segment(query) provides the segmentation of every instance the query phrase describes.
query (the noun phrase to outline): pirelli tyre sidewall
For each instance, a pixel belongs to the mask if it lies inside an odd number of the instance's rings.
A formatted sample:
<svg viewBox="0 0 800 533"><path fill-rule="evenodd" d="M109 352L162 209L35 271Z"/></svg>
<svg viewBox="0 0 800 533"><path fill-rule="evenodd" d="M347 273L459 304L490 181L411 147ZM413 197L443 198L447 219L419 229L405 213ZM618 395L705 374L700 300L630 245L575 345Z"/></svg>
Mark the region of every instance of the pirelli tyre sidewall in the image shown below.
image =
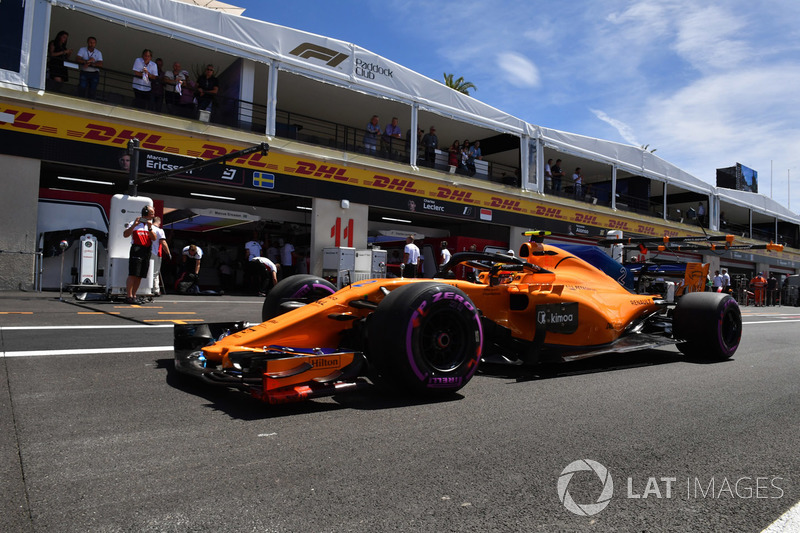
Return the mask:
<svg viewBox="0 0 800 533"><path fill-rule="evenodd" d="M288 277L282 280L269 291L262 306L262 322L284 313L292 308L313 302L328 296L336 292L335 286L325 279L319 276L301 274Z"/></svg>
<svg viewBox="0 0 800 533"><path fill-rule="evenodd" d="M483 339L479 313L475 305L463 291L448 284L424 282L416 282L394 290L382 301L368 321L368 356L378 373L380 380L398 390L431 395L451 393L463 387L475 373L480 359Z"/></svg>
<svg viewBox="0 0 800 533"><path fill-rule="evenodd" d="M735 299L726 294L704 292L685 294L678 302L673 319L673 335L682 341L678 345L679 350L690 357L713 360L724 360L730 358L738 348L741 339L742 329L741 311Z"/></svg>

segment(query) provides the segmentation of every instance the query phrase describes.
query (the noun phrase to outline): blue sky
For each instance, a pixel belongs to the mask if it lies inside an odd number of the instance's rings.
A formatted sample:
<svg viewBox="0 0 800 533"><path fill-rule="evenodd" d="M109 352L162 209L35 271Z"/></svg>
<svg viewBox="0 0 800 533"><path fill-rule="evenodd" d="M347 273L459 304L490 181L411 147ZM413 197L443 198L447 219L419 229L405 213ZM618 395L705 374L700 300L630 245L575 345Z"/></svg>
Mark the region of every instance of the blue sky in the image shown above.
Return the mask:
<svg viewBox="0 0 800 533"><path fill-rule="evenodd" d="M245 16L352 42L439 81L447 71L476 84L475 98L531 123L579 134L657 149L656 154L708 183L715 183L715 169L739 162L758 171L760 192L786 206L791 187L790 209L800 212L800 0L733 0L715 1L679 0L555 0L445 1L391 0L380 2L341 0L334 2L303 1L228 0L230 4L245 8Z"/></svg>

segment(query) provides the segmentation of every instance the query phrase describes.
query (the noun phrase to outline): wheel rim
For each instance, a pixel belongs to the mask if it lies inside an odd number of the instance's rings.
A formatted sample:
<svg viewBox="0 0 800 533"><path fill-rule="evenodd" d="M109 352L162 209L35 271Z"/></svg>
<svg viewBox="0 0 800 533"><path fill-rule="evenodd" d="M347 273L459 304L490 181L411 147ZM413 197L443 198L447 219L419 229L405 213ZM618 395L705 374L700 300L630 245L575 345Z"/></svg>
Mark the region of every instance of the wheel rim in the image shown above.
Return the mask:
<svg viewBox="0 0 800 533"><path fill-rule="evenodd" d="M422 358L433 370L441 372L449 372L459 367L469 356L470 344L468 336L468 329L459 315L447 309L436 312L428 316L420 332L420 354Z"/></svg>
<svg viewBox="0 0 800 533"><path fill-rule="evenodd" d="M734 346L737 346L741 335L741 321L740 314L734 310L730 310L729 312L724 312L721 318L720 329L720 334L722 342L726 349L729 349Z"/></svg>

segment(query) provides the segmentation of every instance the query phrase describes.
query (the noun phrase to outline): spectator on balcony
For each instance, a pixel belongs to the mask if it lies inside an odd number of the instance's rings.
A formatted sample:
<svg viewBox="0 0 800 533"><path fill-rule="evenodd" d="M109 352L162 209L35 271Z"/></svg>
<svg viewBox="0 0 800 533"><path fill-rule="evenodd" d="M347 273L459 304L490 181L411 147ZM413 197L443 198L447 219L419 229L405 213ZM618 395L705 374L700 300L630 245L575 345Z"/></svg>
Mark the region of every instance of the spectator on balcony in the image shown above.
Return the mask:
<svg viewBox="0 0 800 533"><path fill-rule="evenodd" d="M572 180L574 188L574 192L575 198L579 200L583 198L582 179L581 168L577 167L572 177Z"/></svg>
<svg viewBox="0 0 800 533"><path fill-rule="evenodd" d="M459 165L461 150L460 144L458 140L454 140L451 146L448 150L448 163L451 167L450 171L454 172Z"/></svg>
<svg viewBox="0 0 800 533"><path fill-rule="evenodd" d="M705 227L705 216L706 214L705 207L702 202L698 202L697 214L698 222L701 226Z"/></svg>
<svg viewBox="0 0 800 533"><path fill-rule="evenodd" d="M165 72L163 80L165 93L165 99L168 113L177 114L180 99L182 91L182 83L179 85L178 77L182 71L180 62L173 62L172 70Z"/></svg>
<svg viewBox="0 0 800 533"><path fill-rule="evenodd" d="M144 48L141 57L136 58L132 69L134 75L132 84L134 93L134 106L141 109L148 109L152 110L153 106L152 101L152 80L158 77L159 73L156 63L152 61L152 51Z"/></svg>
<svg viewBox="0 0 800 533"><path fill-rule="evenodd" d="M96 47L96 38L91 36L87 38L87 46L80 48L77 54L77 61L80 66L78 93L80 97L87 97L95 100L97 87L99 83L99 70L103 63L103 58L102 54Z"/></svg>
<svg viewBox="0 0 800 533"><path fill-rule="evenodd" d="M469 151L471 147L469 140L465 139L461 147L459 167L464 173L469 173L467 164L469 157Z"/></svg>
<svg viewBox="0 0 800 533"><path fill-rule="evenodd" d="M438 146L438 139L435 127L431 126L428 133L422 137L421 142L424 152L424 156L426 163L431 167L435 166L436 153Z"/></svg>
<svg viewBox="0 0 800 533"><path fill-rule="evenodd" d="M398 117L393 117L390 124L385 127L384 132L381 138L381 150L390 154L393 150L395 151L399 148L399 144L401 137L401 130L398 124Z"/></svg>
<svg viewBox="0 0 800 533"><path fill-rule="evenodd" d="M557 192L561 192L562 180L564 173L561 168L562 159L557 159L555 165L552 166L551 170L553 182L553 191Z"/></svg>
<svg viewBox="0 0 800 533"><path fill-rule="evenodd" d="M553 162L553 158L548 159L544 169L545 179L545 190L549 192L553 189L553 176L551 167Z"/></svg>
<svg viewBox="0 0 800 533"><path fill-rule="evenodd" d="M158 74L155 78L151 80L151 93L154 111L161 113L163 106L165 90L165 76L162 58L157 58L155 62L157 66Z"/></svg>
<svg viewBox="0 0 800 533"><path fill-rule="evenodd" d="M468 154L467 167L471 175L475 175L476 171L475 160L482 160L482 153L480 147L480 141L475 141L473 145L469 148Z"/></svg>
<svg viewBox="0 0 800 533"><path fill-rule="evenodd" d="M364 148L367 153L376 153L377 149L378 136L381 130L379 123L379 119L378 115L373 115L367 125L363 139Z"/></svg>
<svg viewBox="0 0 800 533"><path fill-rule="evenodd" d="M196 86L191 80L188 72L184 70L177 77L176 88L180 85L181 93L178 103L178 109L177 114L190 118L195 116L197 101L194 95L195 93Z"/></svg>
<svg viewBox="0 0 800 533"><path fill-rule="evenodd" d="M67 68L64 64L65 61L69 61L72 51L67 44L69 33L63 30L58 32L56 36L48 45L48 59L49 79L56 83L55 90L61 89L61 83L68 82L68 72Z"/></svg>
<svg viewBox="0 0 800 533"><path fill-rule="evenodd" d="M219 85L218 80L214 75L214 65L208 64L203 74L198 79L196 83L196 92L198 109L211 112L216 106L216 96L219 91Z"/></svg>

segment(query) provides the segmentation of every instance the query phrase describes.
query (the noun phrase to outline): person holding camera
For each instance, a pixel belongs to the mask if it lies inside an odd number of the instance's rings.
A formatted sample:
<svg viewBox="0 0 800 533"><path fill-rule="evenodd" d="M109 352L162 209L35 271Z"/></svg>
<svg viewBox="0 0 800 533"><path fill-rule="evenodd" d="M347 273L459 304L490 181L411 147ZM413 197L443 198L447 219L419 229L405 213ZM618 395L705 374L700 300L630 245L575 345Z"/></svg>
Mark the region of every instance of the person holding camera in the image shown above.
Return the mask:
<svg viewBox="0 0 800 533"><path fill-rule="evenodd" d="M152 243L158 238L153 227L153 221L155 214L154 208L148 205L142 208L141 215L132 222L128 224L123 232L123 237L132 239L129 257L129 273L126 283L126 304L139 304L143 302L135 297L142 280L148 274Z"/></svg>

